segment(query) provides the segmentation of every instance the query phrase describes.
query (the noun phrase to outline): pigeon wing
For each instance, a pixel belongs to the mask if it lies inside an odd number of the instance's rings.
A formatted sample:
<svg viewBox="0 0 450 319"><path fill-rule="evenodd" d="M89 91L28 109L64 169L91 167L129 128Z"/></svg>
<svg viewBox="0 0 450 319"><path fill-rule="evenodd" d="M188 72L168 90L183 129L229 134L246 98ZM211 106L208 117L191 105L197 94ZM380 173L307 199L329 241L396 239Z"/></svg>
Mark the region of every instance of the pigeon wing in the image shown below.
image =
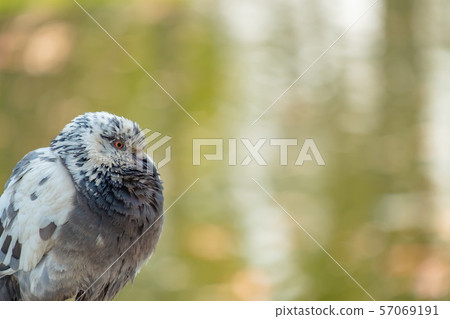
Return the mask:
<svg viewBox="0 0 450 319"><path fill-rule="evenodd" d="M0 199L0 278L14 273L19 270L29 271L38 265L44 254L51 249L60 228L67 220L69 213L73 208L73 199L76 191L71 176L59 158L48 148L41 148L27 154L15 167L11 176L6 184L5 189Z"/></svg>

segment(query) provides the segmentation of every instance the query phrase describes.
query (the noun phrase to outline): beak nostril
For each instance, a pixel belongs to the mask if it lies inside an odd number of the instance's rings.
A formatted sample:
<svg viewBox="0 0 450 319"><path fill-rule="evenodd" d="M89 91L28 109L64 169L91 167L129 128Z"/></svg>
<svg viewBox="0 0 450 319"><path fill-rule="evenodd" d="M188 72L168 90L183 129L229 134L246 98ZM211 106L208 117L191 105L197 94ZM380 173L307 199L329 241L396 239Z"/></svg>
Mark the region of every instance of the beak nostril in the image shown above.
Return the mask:
<svg viewBox="0 0 450 319"><path fill-rule="evenodd" d="M143 152L138 152L140 153L132 153L133 161L137 168L144 170L147 170L150 165L148 164L151 163L151 162L147 155Z"/></svg>

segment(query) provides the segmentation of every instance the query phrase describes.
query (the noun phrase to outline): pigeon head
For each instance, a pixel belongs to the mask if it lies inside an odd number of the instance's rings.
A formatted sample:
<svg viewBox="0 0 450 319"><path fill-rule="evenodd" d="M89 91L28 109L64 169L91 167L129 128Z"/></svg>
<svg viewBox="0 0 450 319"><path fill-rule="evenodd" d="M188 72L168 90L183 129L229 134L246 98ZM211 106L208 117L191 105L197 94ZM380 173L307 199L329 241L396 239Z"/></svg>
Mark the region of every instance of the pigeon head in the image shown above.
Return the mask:
<svg viewBox="0 0 450 319"><path fill-rule="evenodd" d="M138 205L141 196L153 196L152 192L161 193L161 184L155 167L151 159L145 152L145 136L136 122L105 112L96 113L87 113L72 120L51 143L51 149L59 156L70 173L77 187L91 202L95 209L123 213L134 205Z"/></svg>

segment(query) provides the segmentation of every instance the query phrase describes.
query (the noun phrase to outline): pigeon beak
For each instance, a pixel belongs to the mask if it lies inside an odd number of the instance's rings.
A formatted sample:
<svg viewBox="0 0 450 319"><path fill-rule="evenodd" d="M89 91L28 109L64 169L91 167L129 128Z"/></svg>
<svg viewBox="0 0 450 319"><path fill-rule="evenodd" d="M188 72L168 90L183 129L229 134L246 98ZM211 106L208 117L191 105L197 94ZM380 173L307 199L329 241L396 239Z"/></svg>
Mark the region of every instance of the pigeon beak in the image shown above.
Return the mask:
<svg viewBox="0 0 450 319"><path fill-rule="evenodd" d="M144 171L153 171L153 163L149 156L144 152L142 151L138 151L140 152L133 152L133 159L135 164L138 168L139 170Z"/></svg>

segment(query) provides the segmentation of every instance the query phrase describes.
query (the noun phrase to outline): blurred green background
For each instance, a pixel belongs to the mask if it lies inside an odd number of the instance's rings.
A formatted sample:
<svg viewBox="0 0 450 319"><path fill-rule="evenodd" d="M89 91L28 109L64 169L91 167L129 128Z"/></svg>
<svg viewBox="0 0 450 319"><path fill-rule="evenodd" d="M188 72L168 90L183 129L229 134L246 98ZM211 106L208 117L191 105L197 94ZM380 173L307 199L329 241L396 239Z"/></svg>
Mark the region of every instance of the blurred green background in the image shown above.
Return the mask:
<svg viewBox="0 0 450 319"><path fill-rule="evenodd" d="M4 184L16 163L31 149L46 146L73 117L85 112L103 110L133 119L143 127L171 136L172 161L160 170L165 188L166 208L197 178L201 178L167 213L165 226L157 251L135 280L118 295L118 300L369 300L368 296L252 181L253 177L377 300L448 300L450 296L450 92L448 79L450 72L450 3L442 0L384 0L373 6L256 124L249 125L365 11L373 1L357 0L209 0L114 0L78 1L201 125L195 124L72 0L0 1L0 184ZM254 143L260 138L298 138L299 145L289 147L289 165L280 167L278 149L267 142L261 151L269 165L228 166L226 161L203 161L201 166L192 166L192 138L249 138ZM294 166L303 139L313 138L327 164L323 167L309 161L302 166ZM238 164L247 155L239 141Z"/></svg>

